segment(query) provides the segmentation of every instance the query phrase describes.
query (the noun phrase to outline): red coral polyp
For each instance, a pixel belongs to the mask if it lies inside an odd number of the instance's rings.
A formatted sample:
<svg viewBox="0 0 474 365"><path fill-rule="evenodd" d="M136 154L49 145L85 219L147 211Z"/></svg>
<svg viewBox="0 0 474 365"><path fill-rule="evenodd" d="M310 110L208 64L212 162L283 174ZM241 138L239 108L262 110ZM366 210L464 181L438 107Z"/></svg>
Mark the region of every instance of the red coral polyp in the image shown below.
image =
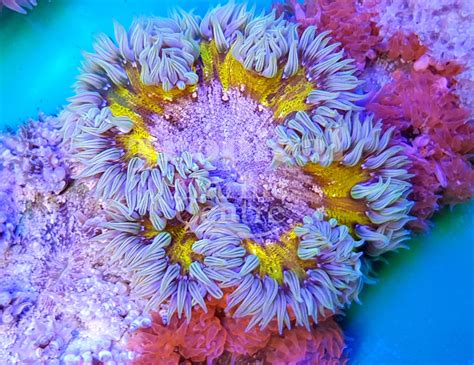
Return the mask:
<svg viewBox="0 0 474 365"><path fill-rule="evenodd" d="M423 46L417 35L413 33L407 34L401 31L398 31L391 37L387 45L388 49L388 57L393 60L400 58L406 62L413 62L417 60L426 53L427 49L424 45Z"/></svg>
<svg viewBox="0 0 474 365"><path fill-rule="evenodd" d="M211 362L219 357L223 353L227 334L219 320L215 315L215 309L211 307L206 314L201 308L195 312L190 322L183 320L172 319L168 325L165 325L161 316L156 312L152 314L153 325L150 328L142 329L131 338L129 345L138 355L135 364L178 364L181 358L196 362L209 361Z"/></svg>
<svg viewBox="0 0 474 365"><path fill-rule="evenodd" d="M343 352L345 347L343 335L341 330L334 320L331 318L320 323L309 332L301 328L296 328L290 331L285 332L284 337L280 336L274 335L271 340L266 351L266 360L268 364L288 364L292 365L301 364L312 364L339 365L345 363Z"/></svg>
<svg viewBox="0 0 474 365"><path fill-rule="evenodd" d="M273 332L277 332L267 328L261 331L258 327L254 327L250 330L246 331L249 320L238 319L229 317L222 319L222 323L227 332L226 349L229 352L235 355L239 355L252 356L265 347L269 341Z"/></svg>
<svg viewBox="0 0 474 365"><path fill-rule="evenodd" d="M420 220L414 224L415 228L427 226L423 220L430 218L440 205L458 203L474 197L474 186L473 169L468 157L474 150L474 126L468 120L468 111L461 107L458 98L448 87L448 79L433 73L429 68L422 71L409 71L397 70L392 75L392 81L383 87L374 102L368 105L368 109L384 120L386 127L395 126L400 138L407 144L405 151L412 161L410 171L414 176L412 180L414 186L411 198L416 202L412 212Z"/></svg>
<svg viewBox="0 0 474 365"><path fill-rule="evenodd" d="M363 69L367 60L375 58L376 54L375 50L380 41L378 29L375 22L372 20L375 14L374 8L369 0L360 5L351 0L338 0L306 1L302 4L295 0L288 0L284 7L280 4L276 6L277 11L282 12L288 9L303 29L311 25L316 25L319 30L331 31L331 35L334 39L342 44L348 56L354 59L359 70Z"/></svg>

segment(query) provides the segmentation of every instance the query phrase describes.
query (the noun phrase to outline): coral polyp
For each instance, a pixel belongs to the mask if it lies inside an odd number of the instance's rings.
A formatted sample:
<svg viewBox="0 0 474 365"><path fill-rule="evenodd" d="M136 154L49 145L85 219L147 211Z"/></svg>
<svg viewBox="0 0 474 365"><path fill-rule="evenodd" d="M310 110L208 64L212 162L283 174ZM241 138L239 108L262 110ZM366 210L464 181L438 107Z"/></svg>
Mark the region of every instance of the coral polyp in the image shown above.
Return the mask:
<svg viewBox="0 0 474 365"><path fill-rule="evenodd" d="M338 312L356 298L363 281L360 258L364 249L374 255L400 246L408 233L403 227L409 220L410 202L406 199L411 187L406 169L407 159L391 141L392 130L383 131L381 124L373 122L371 115L358 115L363 108L356 104L365 97L355 90L360 84L352 60L344 58L340 44L332 42L328 33L311 26L298 33L298 26L274 15L256 16L244 6L231 3L210 11L203 19L181 11L169 19L154 18L137 20L127 32L121 25L115 24L115 42L105 36L100 37L95 47L96 53L87 55L71 103L62 115L64 138L71 143L71 157L79 163L76 178L94 180L97 197L113 208L100 240L107 241L112 261L120 262L132 271L134 292L148 299L150 309L167 308L170 318L175 311L189 318L195 303L205 308L206 296L220 298L224 287L230 292L226 312L236 318L247 317L249 329L256 325L262 330L275 318L280 333L294 324L310 329L312 323Z"/></svg>

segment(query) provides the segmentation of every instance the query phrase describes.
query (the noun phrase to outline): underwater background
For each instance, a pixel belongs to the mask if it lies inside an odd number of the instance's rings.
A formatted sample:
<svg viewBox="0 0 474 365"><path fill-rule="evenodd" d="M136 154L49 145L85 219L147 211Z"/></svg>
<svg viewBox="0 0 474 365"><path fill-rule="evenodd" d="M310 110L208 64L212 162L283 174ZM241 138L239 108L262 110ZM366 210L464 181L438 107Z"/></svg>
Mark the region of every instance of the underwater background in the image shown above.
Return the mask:
<svg viewBox="0 0 474 365"><path fill-rule="evenodd" d="M350 364L474 364L474 270L474 202L451 209L445 209L436 216L431 231L409 241L410 249L387 255L389 263L381 266L378 285L365 287L361 295L362 305L353 304L342 324L343 329L348 337ZM181 7L187 10L194 8L197 14L204 14L207 9L220 3L216 1L180 0L170 1L134 0L54 0L39 2L38 6L26 16L8 11L0 12L0 124L2 129L15 128L29 118L36 118L39 111L56 115L73 93L71 86L77 76L83 50L90 51L95 36L102 32L113 34L113 19L128 27L136 16L160 15L165 16L172 7ZM262 10L271 8L271 1L258 1L250 2Z"/></svg>

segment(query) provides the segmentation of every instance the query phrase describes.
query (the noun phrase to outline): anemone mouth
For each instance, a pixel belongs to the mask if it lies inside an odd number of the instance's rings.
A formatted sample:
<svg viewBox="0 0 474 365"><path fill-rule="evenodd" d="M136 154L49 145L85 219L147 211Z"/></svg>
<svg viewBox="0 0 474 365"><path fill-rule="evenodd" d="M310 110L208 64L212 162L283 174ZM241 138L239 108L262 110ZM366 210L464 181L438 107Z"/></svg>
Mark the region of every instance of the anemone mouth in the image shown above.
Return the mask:
<svg viewBox="0 0 474 365"><path fill-rule="evenodd" d="M325 32L319 34L313 26L298 34L296 25L275 17L274 13L257 18L242 5L229 4L212 10L202 19L183 13L171 19L143 19L134 23L128 32L116 23L115 32L116 43L106 36L99 38L95 55L88 55L68 110L63 114L65 139L70 138L73 152L83 167L78 178L97 177L96 193L102 200L113 199L112 220L104 234L114 255L132 268L136 292L148 299L152 308L166 301L170 312L190 316L192 306L197 304L205 308L205 296L221 297L223 287L233 287L228 308L235 316L251 316L250 326L264 327L275 317L281 331L293 321L307 327L327 312L334 313L356 297L362 281L359 258L362 242L369 254L375 255L400 246L408 236L404 228L412 204L407 199L410 187L405 158L398 147L391 144L391 130L386 131L368 115L356 113L362 109L354 103L364 97L354 91L360 83L354 75L355 68Z"/></svg>
<svg viewBox="0 0 474 365"><path fill-rule="evenodd" d="M318 266L317 259L302 260L298 255L299 240L294 228L282 234L277 241L271 241L264 244L259 243L254 240L248 239L244 240L242 244L249 254L251 254L258 258L259 264L258 268L253 271L262 278L266 276L276 281L279 285L283 285L284 281L284 272L289 270L296 274L297 278L301 281L306 278L306 269Z"/></svg>
<svg viewBox="0 0 474 365"><path fill-rule="evenodd" d="M204 262L204 256L193 251L192 246L199 240L195 234L191 230L188 224L183 223L190 218L182 217L179 219L175 219L167 223L165 229L171 236L172 244L165 251L171 263L178 263L181 268L181 274L183 275L188 273L191 265L194 262Z"/></svg>

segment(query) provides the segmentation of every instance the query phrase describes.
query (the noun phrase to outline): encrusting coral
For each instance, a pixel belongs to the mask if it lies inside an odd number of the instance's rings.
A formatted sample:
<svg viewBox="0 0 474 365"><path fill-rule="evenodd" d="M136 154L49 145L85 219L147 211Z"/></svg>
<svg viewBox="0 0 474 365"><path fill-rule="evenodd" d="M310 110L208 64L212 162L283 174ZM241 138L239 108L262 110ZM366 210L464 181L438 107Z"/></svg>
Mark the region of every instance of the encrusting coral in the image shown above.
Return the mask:
<svg viewBox="0 0 474 365"><path fill-rule="evenodd" d="M39 121L30 121L20 129L19 134L6 134L1 136L0 141L0 161L3 172L10 174L16 186L21 189L28 187L25 191L27 190L42 194L59 194L65 189L69 181L69 168L60 145L62 140L62 136L59 130L60 126L60 122L56 117L40 115Z"/></svg>
<svg viewBox="0 0 474 365"><path fill-rule="evenodd" d="M21 214L25 209L25 203L34 201L36 195L56 195L61 193L67 186L69 182L69 167L59 146L62 140L59 130L58 118L41 115L38 121L30 121L22 127L17 134L6 133L0 136L0 197L2 210L0 214L0 253L10 246L14 239Z"/></svg>

